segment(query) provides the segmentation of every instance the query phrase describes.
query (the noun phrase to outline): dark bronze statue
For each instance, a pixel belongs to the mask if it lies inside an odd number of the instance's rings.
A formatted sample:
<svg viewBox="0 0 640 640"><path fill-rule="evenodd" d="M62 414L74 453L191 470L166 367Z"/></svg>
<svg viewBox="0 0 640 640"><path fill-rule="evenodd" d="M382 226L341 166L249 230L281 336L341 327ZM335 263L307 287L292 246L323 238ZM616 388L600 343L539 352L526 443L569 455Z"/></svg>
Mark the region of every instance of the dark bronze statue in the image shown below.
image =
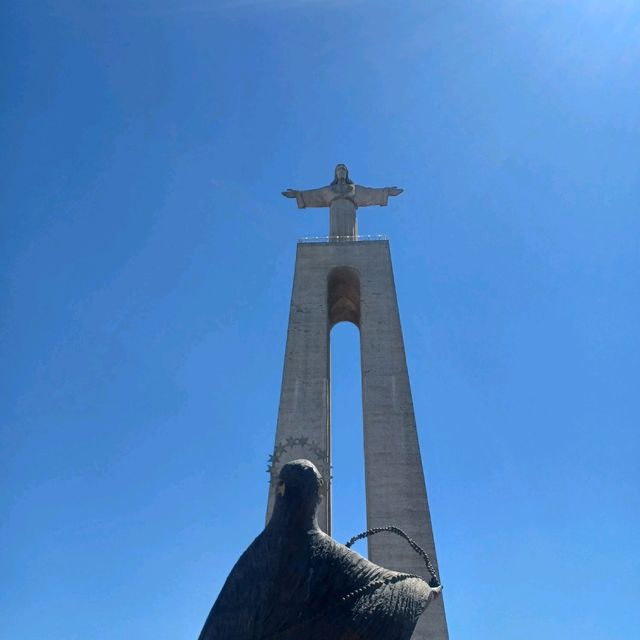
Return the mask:
<svg viewBox="0 0 640 640"><path fill-rule="evenodd" d="M204 625L198 640L409 640L419 617L432 599L439 595L441 587L432 587L419 577L402 574L379 567L331 538L318 528L316 514L322 479L315 466L307 460L298 460L285 464L280 472L273 515L266 527L242 555L231 572Z"/></svg>

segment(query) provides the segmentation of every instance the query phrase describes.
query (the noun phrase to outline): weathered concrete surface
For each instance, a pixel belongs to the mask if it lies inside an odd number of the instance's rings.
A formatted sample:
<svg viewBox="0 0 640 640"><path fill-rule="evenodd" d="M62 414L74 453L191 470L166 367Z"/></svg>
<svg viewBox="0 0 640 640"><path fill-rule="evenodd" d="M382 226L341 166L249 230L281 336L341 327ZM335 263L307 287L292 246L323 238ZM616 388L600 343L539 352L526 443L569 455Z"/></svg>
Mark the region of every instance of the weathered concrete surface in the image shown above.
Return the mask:
<svg viewBox="0 0 640 640"><path fill-rule="evenodd" d="M331 533L329 467L331 446L330 407L329 333L332 325L341 320L353 321L360 329L365 455L367 522L369 528L393 524L405 530L429 555L437 569L437 561L418 440L388 242L384 240L298 244L280 403L272 477L276 476L283 464L304 456L316 464L325 478L325 493L318 512L319 526ZM369 539L369 559L377 564L398 571L428 576L421 559L400 537L381 534ZM439 598L421 619L413 637L417 640L448 639L443 599ZM269 496L268 517L274 507L273 484Z"/></svg>

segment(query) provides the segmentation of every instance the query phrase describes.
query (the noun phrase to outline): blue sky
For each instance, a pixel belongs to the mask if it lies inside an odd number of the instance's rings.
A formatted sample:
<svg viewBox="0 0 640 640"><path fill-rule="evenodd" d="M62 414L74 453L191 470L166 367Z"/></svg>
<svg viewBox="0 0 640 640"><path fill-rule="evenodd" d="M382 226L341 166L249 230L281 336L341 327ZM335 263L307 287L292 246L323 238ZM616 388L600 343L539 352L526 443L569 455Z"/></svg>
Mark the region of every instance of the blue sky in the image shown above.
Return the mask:
<svg viewBox="0 0 640 640"><path fill-rule="evenodd" d="M640 6L632 0L514 0L402 2L118 0L5 1L0 18L2 227L0 261L2 387L0 497L0 636L20 640L45 633L50 640L194 639L235 559L263 526L267 484L266 463L273 441L297 237L326 234L329 216L322 210L298 211L279 191L326 185L337 162L347 162L355 181L369 186L401 185L406 191L386 208L368 208L359 216L361 233L389 235L452 639L633 639L640 625L639 494L640 235ZM336 537L343 541L364 528L356 329L341 324L333 331Z"/></svg>

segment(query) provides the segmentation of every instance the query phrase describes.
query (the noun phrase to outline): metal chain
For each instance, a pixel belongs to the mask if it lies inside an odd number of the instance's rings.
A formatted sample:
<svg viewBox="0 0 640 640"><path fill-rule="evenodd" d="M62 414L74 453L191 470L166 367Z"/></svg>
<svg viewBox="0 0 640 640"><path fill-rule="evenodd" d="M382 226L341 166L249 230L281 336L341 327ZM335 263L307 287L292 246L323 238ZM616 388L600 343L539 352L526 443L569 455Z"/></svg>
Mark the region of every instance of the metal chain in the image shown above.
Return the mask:
<svg viewBox="0 0 640 640"><path fill-rule="evenodd" d="M413 578L425 581L423 577L415 574L399 573L388 578L371 581L359 588L349 592L327 610L295 622L285 629L281 629L265 636L262 636L261 640L276 639L284 633L288 633L296 629L314 622L327 615L327 614L351 599L362 595L367 592L408 579ZM348 541L345 546L349 548L357 541L382 532L392 532L404 538L410 545L423 559L432 578L428 583L431 588L436 588L440 586L440 582L435 570L426 552L402 530L394 526L371 528L355 536Z"/></svg>
<svg viewBox="0 0 640 640"><path fill-rule="evenodd" d="M361 595L367 591L374 590L380 587L394 584L403 580L413 578L418 579L424 582L424 579L420 576L413 574L399 573L394 576L388 578L371 581L362 587L351 592L341 598L341 602L345 602L354 597Z"/></svg>
<svg viewBox="0 0 640 640"><path fill-rule="evenodd" d="M412 574L399 573L389 578L376 580L369 582L363 586L348 593L327 609L314 615L299 620L284 629L281 629L262 637L261 640L276 640L285 633L289 633L297 628L306 626L328 616L328 614L341 606L350 599L361 596L365 593L387 585L391 585L410 578L415 578L424 582L424 578L420 576Z"/></svg>
<svg viewBox="0 0 640 640"><path fill-rule="evenodd" d="M394 533L404 538L409 544L423 559L428 570L432 577L428 585L435 588L441 585L441 584L435 569L427 553L411 538L402 530L394 526L386 526L384 527L378 527L369 529L355 536L348 541L345 546L349 548L357 541L382 532L389 532Z"/></svg>

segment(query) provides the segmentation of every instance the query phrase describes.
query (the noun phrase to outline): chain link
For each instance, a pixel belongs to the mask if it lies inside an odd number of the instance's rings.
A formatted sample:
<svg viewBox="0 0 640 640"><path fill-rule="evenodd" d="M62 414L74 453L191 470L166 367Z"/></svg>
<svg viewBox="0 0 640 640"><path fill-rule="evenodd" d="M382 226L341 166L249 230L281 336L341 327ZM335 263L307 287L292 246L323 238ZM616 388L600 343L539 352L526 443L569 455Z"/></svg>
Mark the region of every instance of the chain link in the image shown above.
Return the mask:
<svg viewBox="0 0 640 640"><path fill-rule="evenodd" d="M439 587L441 584L435 569L427 553L409 536L404 531L397 527L391 526L371 528L353 537L345 545L348 549L356 542L360 540L382 532L389 532L394 533L404 538L409 544L423 559L427 569L432 577L428 585L433 588ZM400 574L412 577L420 577L409 574Z"/></svg>

